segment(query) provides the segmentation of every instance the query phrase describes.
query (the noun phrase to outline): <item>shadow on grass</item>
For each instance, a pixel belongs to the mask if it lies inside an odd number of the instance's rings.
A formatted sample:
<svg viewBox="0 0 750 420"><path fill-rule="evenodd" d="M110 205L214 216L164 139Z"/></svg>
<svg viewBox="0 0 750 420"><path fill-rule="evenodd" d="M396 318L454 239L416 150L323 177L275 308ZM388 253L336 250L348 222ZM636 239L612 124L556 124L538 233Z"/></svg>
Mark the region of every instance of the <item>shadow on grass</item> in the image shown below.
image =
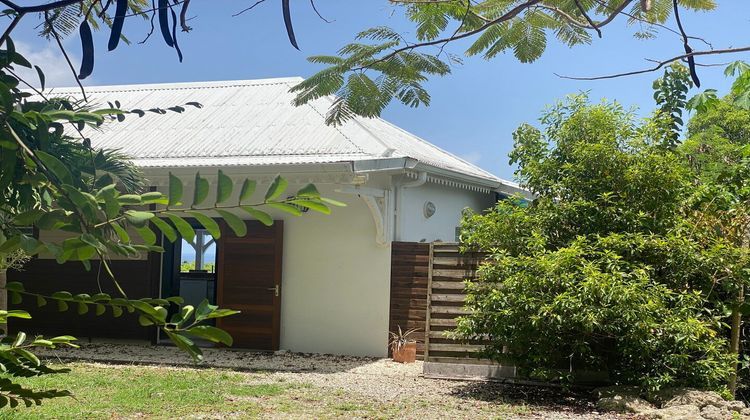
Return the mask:
<svg viewBox="0 0 750 420"><path fill-rule="evenodd" d="M462 399L517 405L524 405L532 407L554 409L560 411L583 412L590 412L595 409L595 400L589 391L581 390L567 390L559 387L492 382L469 382L453 389L452 395Z"/></svg>

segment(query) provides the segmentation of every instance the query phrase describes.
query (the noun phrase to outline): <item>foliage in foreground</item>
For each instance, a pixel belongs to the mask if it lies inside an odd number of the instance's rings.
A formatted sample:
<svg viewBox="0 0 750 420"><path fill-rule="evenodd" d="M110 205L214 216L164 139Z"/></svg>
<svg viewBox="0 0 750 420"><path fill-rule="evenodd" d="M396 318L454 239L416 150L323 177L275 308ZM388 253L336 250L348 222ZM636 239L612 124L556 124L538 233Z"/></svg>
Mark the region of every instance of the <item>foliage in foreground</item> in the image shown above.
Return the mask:
<svg viewBox="0 0 750 420"><path fill-rule="evenodd" d="M314 185L307 185L287 198L281 198L289 184L283 177L276 177L258 201L251 201L257 187L255 180L243 179L238 189L233 179L221 171L216 174L216 191L211 195L209 180L198 173L194 176L193 197L183 197L185 188L181 178L170 174L168 192L141 192L142 177L123 156L111 151L94 149L85 134L106 122L122 121L126 115L134 114L141 118L148 112L143 110L122 110L118 102L107 109L93 110L71 98L49 98L39 89L34 95L18 88L21 82L14 70L18 67L31 67L31 63L16 51L9 38L0 52L0 239L0 293L7 294L14 305L31 298L40 306L54 304L61 311L75 310L80 316L91 311L98 316L109 315L119 318L124 312L135 313L141 326L158 328L197 362L202 360L202 353L193 340L197 338L228 346L232 345L232 337L226 332L209 324L211 320L233 315L239 311L213 306L206 300L196 307L186 305L181 297L131 299L120 286L109 264L109 255L137 257L144 252L162 252L160 236L171 242L183 238L192 243L196 232L184 218L195 217L216 240L224 233L213 217L221 218L236 236L246 236L248 227L238 214L244 214L269 226L274 221L264 209L271 208L299 216L304 208L328 214L331 206L342 204L322 197ZM65 391L33 391L19 386L12 378L45 374L51 372L34 353L34 349L74 346L75 338L67 335L52 338L28 337L22 331L10 336L7 330L7 318L31 318L31 313L0 307L0 327L4 330L0 342L0 369L10 377L0 381L0 407L38 404L45 398L70 395ZM89 271L92 259L98 259L106 281L111 281L119 295L112 296L99 290L76 294L64 291L47 294L36 293L17 282L5 283L5 270L17 255L33 256L42 253L53 256L58 263L79 262ZM46 242L29 233L29 229L65 231L70 236L59 243ZM172 106L169 111L181 113L187 111L181 106ZM164 114L166 109L149 109L148 114ZM197 109L201 104L189 103Z"/></svg>
<svg viewBox="0 0 750 420"><path fill-rule="evenodd" d="M571 379L577 371L605 371L614 382L639 385L650 392L669 385L719 389L727 385L737 362L727 340L728 315L741 304L734 297L748 283L748 250L735 240L721 222L725 208L718 208L710 184L699 182L680 152L671 150L673 123L664 112L641 124L617 104L591 105L580 95L549 110L542 118L543 130L524 125L516 131L512 160L519 165L517 176L539 197L529 205L521 206L515 201L505 201L486 214L468 214L462 222L464 247L490 250L490 261L481 267L478 280L468 284L469 304L474 313L459 321L458 333L465 338L478 339L488 335L492 343L486 355L499 360L510 360L528 374L546 379Z"/></svg>

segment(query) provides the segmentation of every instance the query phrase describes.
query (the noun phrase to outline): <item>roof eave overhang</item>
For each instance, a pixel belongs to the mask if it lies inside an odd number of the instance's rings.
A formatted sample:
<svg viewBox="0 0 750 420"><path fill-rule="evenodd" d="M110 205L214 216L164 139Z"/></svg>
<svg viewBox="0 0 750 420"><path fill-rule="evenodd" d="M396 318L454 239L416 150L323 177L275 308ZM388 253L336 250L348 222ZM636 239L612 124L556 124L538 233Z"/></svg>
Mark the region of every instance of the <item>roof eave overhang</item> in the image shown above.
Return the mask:
<svg viewBox="0 0 750 420"><path fill-rule="evenodd" d="M404 157L397 158L382 158L369 160L365 160L352 162L354 173L403 173L412 171L417 172L425 172L431 175L442 177L509 195L514 195L519 194L527 198L533 198L532 194L512 183L497 179L493 179L482 177L438 167L424 163L412 158Z"/></svg>

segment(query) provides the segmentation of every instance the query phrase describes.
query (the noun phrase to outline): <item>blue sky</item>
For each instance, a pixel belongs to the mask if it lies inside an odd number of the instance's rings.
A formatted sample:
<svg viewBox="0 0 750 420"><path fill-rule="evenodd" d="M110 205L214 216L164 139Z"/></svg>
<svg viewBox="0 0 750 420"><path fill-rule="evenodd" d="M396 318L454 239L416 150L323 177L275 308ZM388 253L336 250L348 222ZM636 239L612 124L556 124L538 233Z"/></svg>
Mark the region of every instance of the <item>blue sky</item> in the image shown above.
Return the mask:
<svg viewBox="0 0 750 420"><path fill-rule="evenodd" d="M651 82L658 74L591 82L563 80L553 74L600 75L650 66L646 60L670 57L681 53L681 41L676 35L662 30L658 39L645 41L632 38L633 29L626 26L624 18L603 29L604 39L594 39L593 45L568 48L550 37L545 55L533 64L521 64L509 53L489 61L476 57L465 59L463 65L454 68L452 75L428 82L433 104L428 108L413 109L394 104L385 111L384 118L504 178L512 178L513 169L509 166L507 155L512 146L512 132L520 123L536 121L545 106L570 93L589 91L593 99L616 99L628 106L639 106L643 115L653 108ZM251 4L254 0L195 0L190 8L192 32L179 38L186 59L180 64L173 49L166 47L157 32L146 44L121 45L113 52L106 52L106 33L96 33L96 67L88 85L244 79L292 76L309 76L321 68L306 61L308 55L332 53L351 40L356 32L371 26L386 25L394 27L409 36L413 31L398 10L383 0L317 0L318 9L333 23L322 22L313 12L308 1L292 1L294 21L301 52L290 47L284 30L279 2L271 0L236 18L232 14ZM747 30L750 19L750 8L741 0L723 0L715 12L704 14L683 12L683 20L688 34L703 36L717 48L747 45L750 41ZM35 36L37 24L29 19L20 26L13 38L31 59L45 69L50 85L68 86L74 83L58 53L49 42ZM725 91L728 85L720 66L699 69L703 85ZM132 17L124 26L130 40L140 41L147 30L147 24ZM700 59L699 63L722 63L740 59L750 60L748 53ZM80 49L77 39L73 38L65 42L77 66ZM462 41L449 47L449 52L462 54L468 44ZM694 49L709 48L695 41Z"/></svg>

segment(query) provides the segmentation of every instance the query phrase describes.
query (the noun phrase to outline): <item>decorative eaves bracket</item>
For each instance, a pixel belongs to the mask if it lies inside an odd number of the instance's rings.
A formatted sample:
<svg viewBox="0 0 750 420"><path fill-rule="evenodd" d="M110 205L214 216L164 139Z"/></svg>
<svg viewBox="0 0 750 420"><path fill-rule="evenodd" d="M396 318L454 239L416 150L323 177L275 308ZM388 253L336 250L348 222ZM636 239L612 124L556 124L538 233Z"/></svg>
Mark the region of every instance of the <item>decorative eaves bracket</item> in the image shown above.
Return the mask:
<svg viewBox="0 0 750 420"><path fill-rule="evenodd" d="M390 241L389 235L388 212L388 195L386 190L364 187L358 187L346 186L336 191L344 193L356 194L362 199L369 209L374 222L376 231L375 240L378 245L384 247L388 245Z"/></svg>

